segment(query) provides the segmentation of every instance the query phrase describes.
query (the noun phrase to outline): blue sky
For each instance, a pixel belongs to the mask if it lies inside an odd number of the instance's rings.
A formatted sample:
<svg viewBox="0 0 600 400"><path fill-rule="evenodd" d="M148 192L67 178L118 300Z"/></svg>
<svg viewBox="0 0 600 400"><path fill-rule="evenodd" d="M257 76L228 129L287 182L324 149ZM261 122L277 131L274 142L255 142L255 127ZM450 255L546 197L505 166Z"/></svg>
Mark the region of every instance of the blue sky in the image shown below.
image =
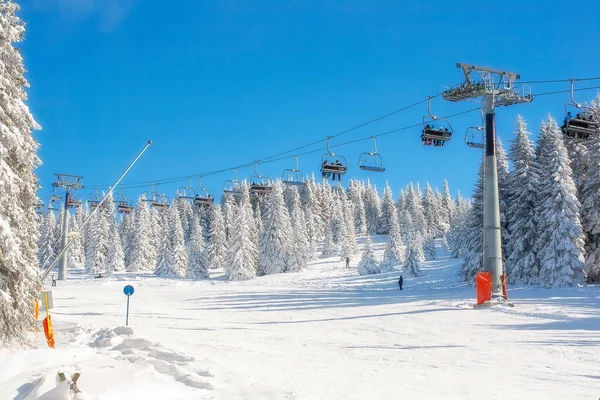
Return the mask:
<svg viewBox="0 0 600 400"><path fill-rule="evenodd" d="M181 0L173 3L155 0L21 0L21 16L27 23L26 41L21 45L31 86L29 104L43 130L37 133L43 164L38 171L43 188L39 195L46 199L55 172L83 175L87 187L80 195L85 198L96 184L111 184L150 138L155 142L123 182L127 184L193 175L243 164L320 139L415 102L464 80L456 62L484 65L520 73L523 81L600 76L600 54L595 50L600 32L600 3L587 1L576 28L565 22L565 9L540 1L527 2L510 0L495 4L454 1L405 2L397 1L305 1ZM466 147L462 139L467 126L480 124L478 112L451 119L456 134L444 149L421 147L418 128L382 137L377 142L388 172L382 174L364 173L355 166L360 152L369 151L373 143L365 141L336 149L351 164L347 178L370 179L381 188L387 179L395 193L411 181L440 187L447 178L453 191L471 195L481 152ZM535 98L534 103L498 109L497 124L499 136L506 142L511 138L517 113L525 117L534 133L548 112L561 119L568 94ZM334 139L333 144L358 139L420 122L427 109L425 104ZM477 107L475 103L448 103L439 98L432 101L432 111L440 117ZM291 159L259 166L259 173L276 178L295 162ZM307 175L319 170L320 152L300 157L300 167ZM219 193L224 180L235 176L230 172L204 178L203 185ZM532 85L534 93L568 89L568 83ZM160 191L172 196L185 182L159 186ZM579 101L590 101L597 91L578 92ZM253 175L252 167L239 170L240 179ZM151 186L126 191L131 199ZM580 87L600 85L600 81L579 82Z"/></svg>

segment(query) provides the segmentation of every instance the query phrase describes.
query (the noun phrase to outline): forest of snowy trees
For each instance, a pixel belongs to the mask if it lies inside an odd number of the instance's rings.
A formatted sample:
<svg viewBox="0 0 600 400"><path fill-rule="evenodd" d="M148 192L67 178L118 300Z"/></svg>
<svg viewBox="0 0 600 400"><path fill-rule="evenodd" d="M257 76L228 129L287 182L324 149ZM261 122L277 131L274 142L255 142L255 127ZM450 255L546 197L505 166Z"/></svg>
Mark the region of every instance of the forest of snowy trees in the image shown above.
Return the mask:
<svg viewBox="0 0 600 400"><path fill-rule="evenodd" d="M94 215L93 220L75 240L68 256L70 268L84 268L92 274L125 271L154 273L161 276L192 279L207 279L209 269L223 267L229 280L243 280L269 274L300 271L317 255L338 257L342 260L357 255L357 238L372 235L388 235L382 260L377 260L369 241L358 267L359 273L370 274L401 267L407 276L420 276L420 262L436 258L435 240L439 238L455 257L463 257L460 277L471 283L476 273L482 270L483 188L483 161L472 198L452 197L446 181L441 192L427 184L422 188L414 183L403 189L395 201L391 188L386 185L381 196L372 184L351 180L346 188L310 180L300 187L275 183L272 192L265 196L252 196L245 184L240 196L226 195L220 206L196 207L186 200L176 200L168 210L151 209L145 201L139 200L134 212L118 220L113 206L109 206ZM499 186L505 270L511 283L541 285L546 287L569 286L599 280L600 264L600 161L600 138L585 142L565 140L556 122L550 117L542 123L537 143L533 143L524 120L518 116L515 135L506 154L501 142L497 142ZM43 264L57 254L62 217L51 214L39 218L39 260ZM90 211L83 207L70 218L70 230L75 231Z"/></svg>

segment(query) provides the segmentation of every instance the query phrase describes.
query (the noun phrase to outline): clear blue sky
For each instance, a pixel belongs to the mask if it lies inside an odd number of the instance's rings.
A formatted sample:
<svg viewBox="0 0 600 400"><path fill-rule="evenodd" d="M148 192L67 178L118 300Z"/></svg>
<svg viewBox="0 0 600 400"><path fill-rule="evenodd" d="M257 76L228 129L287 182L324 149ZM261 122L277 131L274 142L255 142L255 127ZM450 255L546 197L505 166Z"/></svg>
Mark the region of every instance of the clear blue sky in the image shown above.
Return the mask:
<svg viewBox="0 0 600 400"><path fill-rule="evenodd" d="M80 192L84 199L95 184L111 184L149 138L155 142L125 180L125 184L203 173L249 162L325 137L420 100L464 80L456 62L486 65L520 73L523 81L600 76L600 52L596 51L600 32L600 2L586 1L569 9L581 19L575 24L570 23L566 8L543 1L466 2L462 1L321 1L299 0L261 1L229 0L217 1L183 0L172 2L153 0L21 0L21 16L27 23L26 40L22 46L31 87L29 105L44 130L37 133L43 165L37 170L44 188L39 195L45 199L55 172L82 174L88 190ZM351 168L346 178L370 179L381 188L388 179L395 193L411 181L441 186L447 178L453 190L470 196L475 180L480 151L465 147L462 137L467 126L480 124L478 112L451 120L456 135L444 149L420 146L419 128L383 137L377 142L388 171L383 174L363 173L355 166L360 152L371 149L369 140L335 150L347 157ZM525 116L533 132L548 112L561 119L567 95L538 97L530 104L498 109L497 130L505 143L511 138L517 113ZM426 111L426 104L340 137L333 144L372 135L420 122ZM432 102L433 113L442 116L478 106L470 103L448 103L439 98ZM261 174L280 178L283 169L293 165L293 159L258 166ZM307 173L317 172L320 162L319 153L300 157L300 167ZM224 180L233 178L233 172L204 178L204 186L220 192ZM534 93L568 89L565 83L533 86ZM181 183L160 186L171 197ZM580 101L590 101L597 91L579 92ZM241 179L253 175L251 167L239 171ZM600 85L600 80L580 83L580 87ZM143 189L128 190L129 198L135 198Z"/></svg>

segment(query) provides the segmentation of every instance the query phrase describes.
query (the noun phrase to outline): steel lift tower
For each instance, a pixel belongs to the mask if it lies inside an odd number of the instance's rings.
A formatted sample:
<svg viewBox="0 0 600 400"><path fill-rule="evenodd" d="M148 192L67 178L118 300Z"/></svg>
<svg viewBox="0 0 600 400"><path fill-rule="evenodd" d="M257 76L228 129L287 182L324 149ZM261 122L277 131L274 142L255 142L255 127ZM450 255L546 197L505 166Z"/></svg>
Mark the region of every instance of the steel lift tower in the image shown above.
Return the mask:
<svg viewBox="0 0 600 400"><path fill-rule="evenodd" d="M519 74L466 64L458 63L456 67L461 69L465 77L465 82L451 89L444 91L442 95L445 100L455 102L477 98L481 98L485 108L485 141L484 148L485 152L484 173L484 210L483 271L491 273L492 281L492 295L490 304L497 304L505 301L502 280L503 273L499 203L499 196L495 138L495 107L500 106L508 106L521 103L531 102L533 98L529 87L523 86L517 89L514 85L514 81L520 78Z"/></svg>
<svg viewBox="0 0 600 400"><path fill-rule="evenodd" d="M64 174L55 174L57 178L56 182L53 183L53 187L58 188L64 188L66 192L65 197L62 226L61 248L63 249L67 246L68 238L68 209L70 206L70 191L80 189L84 188L80 182L83 177L74 175ZM58 275L58 279L61 280L67 279L67 255L65 251L60 261Z"/></svg>

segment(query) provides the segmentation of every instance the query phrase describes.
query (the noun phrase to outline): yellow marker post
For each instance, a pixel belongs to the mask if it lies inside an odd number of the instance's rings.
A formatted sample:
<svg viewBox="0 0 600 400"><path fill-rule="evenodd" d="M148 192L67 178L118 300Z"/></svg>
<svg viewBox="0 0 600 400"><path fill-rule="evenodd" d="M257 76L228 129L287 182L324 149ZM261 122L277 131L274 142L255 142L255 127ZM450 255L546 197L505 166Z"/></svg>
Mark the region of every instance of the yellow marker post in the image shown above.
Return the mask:
<svg viewBox="0 0 600 400"><path fill-rule="evenodd" d="M48 345L51 349L55 347L55 337L53 329L49 312L49 306L48 291L43 292L44 298L44 303L46 311L46 317L43 322L44 330L47 340Z"/></svg>

